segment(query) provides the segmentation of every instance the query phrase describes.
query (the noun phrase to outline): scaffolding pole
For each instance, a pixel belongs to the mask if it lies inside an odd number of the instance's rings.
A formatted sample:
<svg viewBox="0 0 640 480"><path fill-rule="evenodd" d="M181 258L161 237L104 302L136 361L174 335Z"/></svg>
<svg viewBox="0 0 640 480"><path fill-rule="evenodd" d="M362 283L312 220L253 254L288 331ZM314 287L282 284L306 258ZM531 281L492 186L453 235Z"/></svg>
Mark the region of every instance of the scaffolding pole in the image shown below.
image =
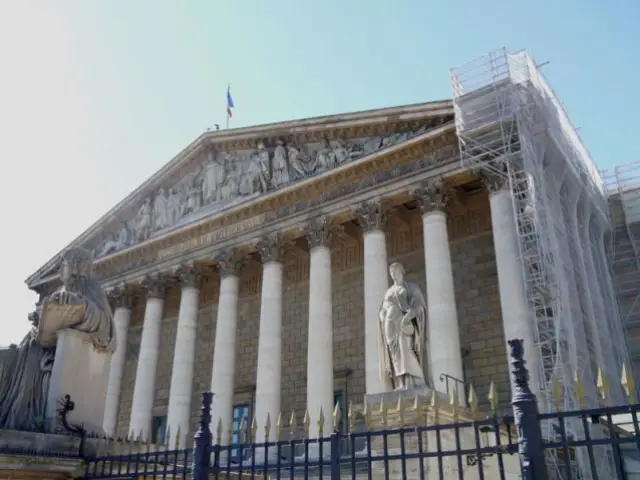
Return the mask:
<svg viewBox="0 0 640 480"><path fill-rule="evenodd" d="M617 379L627 353L618 347L625 344L618 310L611 305L612 287L602 275L608 267L602 239L610 224L605 186L600 175L560 102L543 77L531 56L524 51L511 54L503 48L451 70L454 109L462 166L490 175L501 176L510 188L517 234L522 275L535 348L533 366L539 384L534 386L538 393L541 410L578 409L584 404L594 407L602 402L595 386L599 368L608 378ZM584 452L576 451L574 463L585 479L590 478L588 460ZM553 478L569 478L555 455L550 460ZM604 460L599 466L601 478L608 478L614 466ZM557 436L558 425L548 421L544 434L548 439ZM582 426L567 424L568 434L578 436ZM611 393L618 399L622 398L621 389Z"/></svg>

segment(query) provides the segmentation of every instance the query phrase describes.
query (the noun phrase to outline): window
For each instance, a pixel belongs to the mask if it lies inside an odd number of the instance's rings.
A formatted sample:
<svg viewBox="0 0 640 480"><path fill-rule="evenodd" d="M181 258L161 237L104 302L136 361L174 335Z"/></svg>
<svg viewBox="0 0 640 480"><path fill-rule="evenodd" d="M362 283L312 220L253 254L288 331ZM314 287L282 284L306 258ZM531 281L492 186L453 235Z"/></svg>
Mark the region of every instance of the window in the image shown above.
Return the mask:
<svg viewBox="0 0 640 480"><path fill-rule="evenodd" d="M345 407L344 396L343 391L335 391L334 394L333 404L335 409L335 405L338 404L340 409L340 417L338 429L339 433L344 433L344 429Z"/></svg>
<svg viewBox="0 0 640 480"><path fill-rule="evenodd" d="M152 442L157 445L158 444L165 444L165 439L167 424L167 418L166 414L161 416L154 416L152 419Z"/></svg>
<svg viewBox="0 0 640 480"><path fill-rule="evenodd" d="M246 433L239 430L243 422L246 429L249 424L249 405L245 404L235 405L233 409L232 440L233 447L247 442L247 438L242 438L240 437ZM240 449L236 448L231 452L232 460L237 462L242 460L242 455Z"/></svg>

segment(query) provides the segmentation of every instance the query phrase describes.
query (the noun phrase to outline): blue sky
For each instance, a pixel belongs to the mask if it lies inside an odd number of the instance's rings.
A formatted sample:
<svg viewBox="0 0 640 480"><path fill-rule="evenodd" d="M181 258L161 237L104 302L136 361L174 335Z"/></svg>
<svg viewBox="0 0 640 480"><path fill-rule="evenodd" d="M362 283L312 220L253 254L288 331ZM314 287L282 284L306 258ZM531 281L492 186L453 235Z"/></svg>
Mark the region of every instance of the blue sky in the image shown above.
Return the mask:
<svg viewBox="0 0 640 480"><path fill-rule="evenodd" d="M4 187L0 192L4 217L2 260L3 315L0 345L21 341L29 326L27 316L37 298L22 284L24 279L201 133L216 123L224 125L226 85L230 81L236 106L232 127L446 98L451 96L449 69L504 45L513 50L528 48L544 66L543 72L565 105L599 167L638 160L631 140L638 135L640 44L637 22L640 17L640 4L631 0L547 0L525 2L501 0L435 2L424 0L383 1L327 0L320 2L285 0L262 1L180 0L3 0L0 6L0 158L5 169Z"/></svg>

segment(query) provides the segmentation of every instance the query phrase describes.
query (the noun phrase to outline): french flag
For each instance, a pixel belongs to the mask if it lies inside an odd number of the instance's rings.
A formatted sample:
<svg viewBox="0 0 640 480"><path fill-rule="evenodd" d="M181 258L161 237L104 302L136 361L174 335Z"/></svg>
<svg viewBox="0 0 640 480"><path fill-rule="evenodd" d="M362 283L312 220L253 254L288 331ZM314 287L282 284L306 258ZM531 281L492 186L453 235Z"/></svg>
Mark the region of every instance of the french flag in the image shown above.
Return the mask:
<svg viewBox="0 0 640 480"><path fill-rule="evenodd" d="M234 103L231 94L230 89L230 85L228 86L227 95L227 106L226 108L228 117L231 118L232 116L232 110L234 107Z"/></svg>

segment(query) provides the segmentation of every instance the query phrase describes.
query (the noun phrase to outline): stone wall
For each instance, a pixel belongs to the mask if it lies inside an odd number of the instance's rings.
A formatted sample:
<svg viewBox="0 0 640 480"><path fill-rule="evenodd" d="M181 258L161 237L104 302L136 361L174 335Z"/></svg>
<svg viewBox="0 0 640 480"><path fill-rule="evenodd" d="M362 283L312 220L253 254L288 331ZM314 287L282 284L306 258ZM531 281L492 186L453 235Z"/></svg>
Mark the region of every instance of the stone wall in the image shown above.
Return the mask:
<svg viewBox="0 0 640 480"><path fill-rule="evenodd" d="M454 278L461 334L461 346L469 352L464 361L466 380L473 383L480 398L481 408L488 409L486 394L491 380L496 383L505 407L509 396L505 343L501 322L496 268L487 195L480 193L457 202L449 208L448 219ZM365 389L364 376L363 297L363 256L362 241L341 236L333 245L334 388L356 404L361 404ZM308 280L308 252L292 249L286 252L284 278L282 404L283 416L288 422L292 409L296 411L300 422L306 406L306 359L309 285ZM254 260L242 271L237 344L236 387L235 402L253 405L258 343L261 273L261 265ZM201 392L209 389L210 384L219 282L215 276L202 286L196 357L196 367L193 385L192 429L196 428ZM416 282L425 292L425 277L421 218L417 209L405 216L389 218L388 241L389 262L400 261L406 267L408 280ZM168 400L180 291L177 285L168 290L161 336L161 353L157 371L154 415L166 414ZM119 414L118 431L126 431L129 420L144 307L144 299L137 299L132 316Z"/></svg>

